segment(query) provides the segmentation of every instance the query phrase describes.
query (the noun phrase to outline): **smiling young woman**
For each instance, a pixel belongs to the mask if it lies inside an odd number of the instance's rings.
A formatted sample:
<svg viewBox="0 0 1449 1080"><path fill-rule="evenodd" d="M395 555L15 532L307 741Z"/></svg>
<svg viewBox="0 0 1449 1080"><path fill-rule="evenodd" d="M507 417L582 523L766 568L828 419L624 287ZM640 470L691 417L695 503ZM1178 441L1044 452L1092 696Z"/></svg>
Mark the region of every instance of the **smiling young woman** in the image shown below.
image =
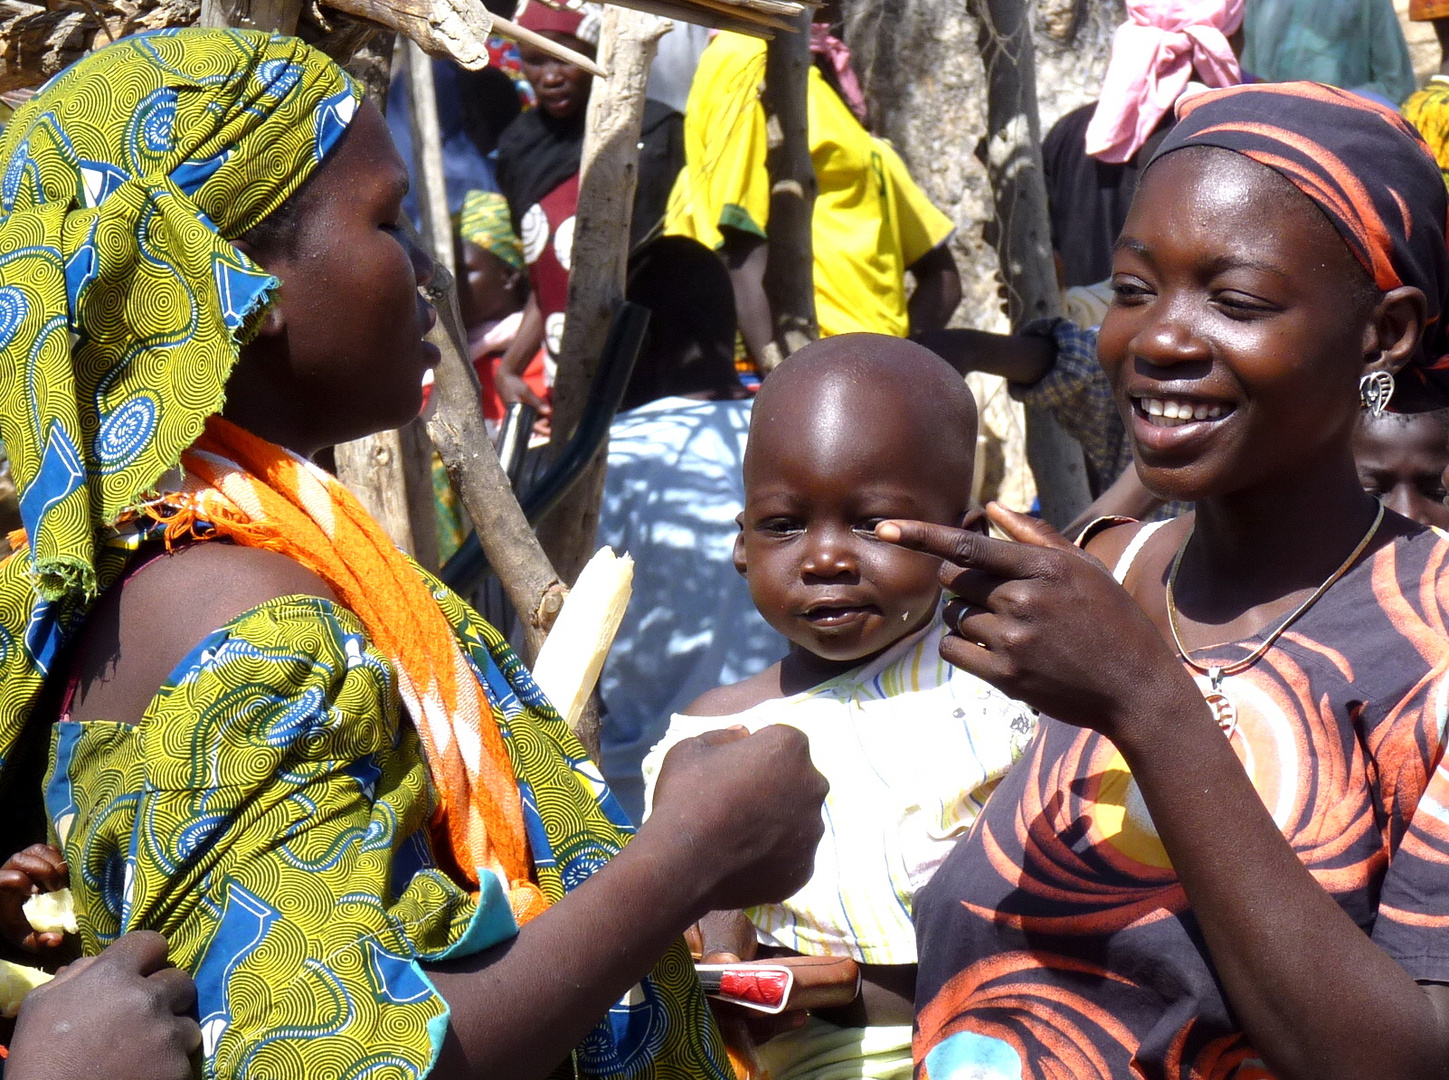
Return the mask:
<svg viewBox="0 0 1449 1080"><path fill-rule="evenodd" d="M1146 173L1115 253L1114 300L1099 345L1146 486L1164 498L1196 502L1197 514L1158 526L1122 525L1099 533L1081 553L1044 526L995 507L991 516L1018 544L904 521L882 524L880 535L947 558L947 658L1043 710L1037 739L916 904L921 951L916 1056L929 1080L969 1077L1188 1078L1395 1078L1443 1076L1449 1039L1449 782L1441 704L1449 690L1449 597L1439 584L1449 546L1432 532L1380 507L1360 486L1351 452L1362 379L1393 375L1406 396L1442 385L1446 341L1439 320L1449 285L1445 186L1424 147L1394 113L1343 92L1307 83L1213 91L1191 101Z"/></svg>

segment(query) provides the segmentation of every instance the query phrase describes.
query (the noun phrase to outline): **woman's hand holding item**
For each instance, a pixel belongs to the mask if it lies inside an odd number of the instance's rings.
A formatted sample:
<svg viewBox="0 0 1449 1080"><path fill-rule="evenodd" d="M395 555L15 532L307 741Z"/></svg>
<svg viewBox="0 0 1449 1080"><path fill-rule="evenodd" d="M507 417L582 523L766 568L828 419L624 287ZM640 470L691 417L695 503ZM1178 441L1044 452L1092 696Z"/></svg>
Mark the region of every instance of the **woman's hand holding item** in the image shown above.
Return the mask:
<svg viewBox="0 0 1449 1080"><path fill-rule="evenodd" d="M610 1007L635 985L686 930L710 911L778 901L798 890L811 877L815 850L824 831L820 810L828 784L810 763L808 741L799 730L776 725L751 735L738 728L716 731L680 743L668 755L656 789L653 814L621 852L565 898L522 927L518 936L478 955L429 966L430 977L451 1008L450 1031L437 1065L438 1076L507 1076L521 1080L548 1075Z"/></svg>
<svg viewBox="0 0 1449 1080"><path fill-rule="evenodd" d="M125 935L97 956L85 958L63 969L53 981L29 993L21 1009L5 1070L6 1080L72 1080L103 1075L115 1080L187 1080L193 1075L189 1060L201 1044L201 1030L191 1015L197 995L191 977L167 963L168 942L158 933L143 931Z"/></svg>
<svg viewBox="0 0 1449 1080"><path fill-rule="evenodd" d="M1167 713L1179 715L1196 701L1205 722L1211 718L1196 688L1139 605L1095 558L1069 543L1047 524L992 503L987 512L992 522L1012 539L1004 540L923 522L885 521L876 528L880 539L942 558L941 581L950 596L943 615L952 630L941 646L943 658L1060 721L1098 731L1116 741L1133 733L1137 722Z"/></svg>
<svg viewBox="0 0 1449 1080"><path fill-rule="evenodd" d="M67 866L61 852L47 844L35 844L10 857L0 868L0 935L13 946L32 952L61 945L63 935L56 932L40 932L32 928L23 910L24 903L37 892L48 892L65 888L68 884Z"/></svg>

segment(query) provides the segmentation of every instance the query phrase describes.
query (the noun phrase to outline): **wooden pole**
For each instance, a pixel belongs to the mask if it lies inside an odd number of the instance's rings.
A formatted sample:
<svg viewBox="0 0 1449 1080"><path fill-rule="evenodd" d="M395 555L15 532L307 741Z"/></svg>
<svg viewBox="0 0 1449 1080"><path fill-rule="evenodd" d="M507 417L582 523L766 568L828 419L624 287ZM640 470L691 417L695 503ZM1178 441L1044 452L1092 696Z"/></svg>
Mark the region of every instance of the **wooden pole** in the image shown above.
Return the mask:
<svg viewBox="0 0 1449 1080"><path fill-rule="evenodd" d="M647 13L610 6L603 17L599 60L610 76L593 84L588 110L572 251L568 307L553 396L552 440L560 447L578 425L616 306L623 300L646 87L650 65L659 39L670 23ZM564 581L572 581L593 552L602 488L604 457L602 452L567 497L540 523L539 536Z"/></svg>
<svg viewBox="0 0 1449 1080"><path fill-rule="evenodd" d="M440 319L428 338L440 348L441 358L435 373L434 396L437 405L426 427L468 515L475 525L483 551L522 623L525 635L524 660L532 663L568 593L523 514L484 427L477 386L462 347L466 340L452 280L435 280L433 292Z"/></svg>
<svg viewBox="0 0 1449 1080"><path fill-rule="evenodd" d="M766 113L767 163L771 185L768 233L768 255L764 284L773 322L773 338L759 362L766 373L786 357L819 336L814 303L812 218L818 183L810 153L808 122L808 78L812 61L809 35L813 8L807 8L792 20L795 32L777 33L767 46L766 75L762 103Z"/></svg>
<svg viewBox="0 0 1449 1080"><path fill-rule="evenodd" d="M435 262L457 278L442 153L442 139L436 101L436 93L431 59L409 38L405 43L406 70L409 90L410 118L414 163L418 184L417 195L424 243Z"/></svg>
<svg viewBox="0 0 1449 1080"><path fill-rule="evenodd" d="M1032 319L1061 314L1061 304L1051 247L1050 225L1040 147L1040 126L1036 95L1034 50L1025 0L972 0L972 9L982 25L980 46L988 80L986 162L995 205L995 240L1002 277L1008 292L1008 312L1014 329ZM1091 500L1081 448L1044 409L1027 409L1027 455L1035 475L1043 517L1057 527L1066 527Z"/></svg>
<svg viewBox="0 0 1449 1080"><path fill-rule="evenodd" d="M200 26L207 28L236 28L275 31L288 35L295 35L302 8L301 0L202 0Z"/></svg>

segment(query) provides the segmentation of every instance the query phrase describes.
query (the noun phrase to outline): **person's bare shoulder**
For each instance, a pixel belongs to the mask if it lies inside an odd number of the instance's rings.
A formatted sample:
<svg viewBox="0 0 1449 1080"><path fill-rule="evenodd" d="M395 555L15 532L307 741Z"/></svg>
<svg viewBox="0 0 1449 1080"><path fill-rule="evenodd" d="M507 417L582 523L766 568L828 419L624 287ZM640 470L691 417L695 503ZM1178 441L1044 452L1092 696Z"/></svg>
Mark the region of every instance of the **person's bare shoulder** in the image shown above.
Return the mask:
<svg viewBox="0 0 1449 1080"><path fill-rule="evenodd" d="M337 596L317 574L279 553L214 541L189 545L154 559L136 574L109 590L98 602L89 619L78 664L79 686L73 709L74 718L138 722L148 703L174 669L199 642L243 613L283 596L300 595L335 601Z"/></svg>
<svg viewBox="0 0 1449 1080"><path fill-rule="evenodd" d="M1143 522L1125 521L1119 523L1105 524L1093 533L1084 546L1084 550L1095 557L1110 570L1114 569L1134 538L1145 526Z"/></svg>
<svg viewBox="0 0 1449 1080"><path fill-rule="evenodd" d="M765 701L778 699L785 696L780 686L780 663L776 662L761 673L739 682L707 691L682 711L684 715L709 717L714 716L727 716L742 712Z"/></svg>
<svg viewBox="0 0 1449 1080"><path fill-rule="evenodd" d="M1134 556L1123 583L1129 592L1135 592L1138 582L1164 581L1172 555L1188 535L1193 523L1193 515L1189 513L1167 522L1129 522L1107 526L1100 532L1093 534L1085 546L1085 550L1099 560L1107 569L1115 574L1119 563L1135 540L1142 548ZM1150 539L1141 535L1148 529L1154 530Z"/></svg>

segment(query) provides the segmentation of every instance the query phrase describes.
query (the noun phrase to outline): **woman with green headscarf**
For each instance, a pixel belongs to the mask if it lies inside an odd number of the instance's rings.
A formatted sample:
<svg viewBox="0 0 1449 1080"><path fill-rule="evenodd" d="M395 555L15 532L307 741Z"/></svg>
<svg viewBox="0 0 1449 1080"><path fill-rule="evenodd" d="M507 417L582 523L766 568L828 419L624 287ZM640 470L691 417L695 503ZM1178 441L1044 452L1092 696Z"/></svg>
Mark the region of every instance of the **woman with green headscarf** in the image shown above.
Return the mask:
<svg viewBox="0 0 1449 1080"><path fill-rule="evenodd" d="M782 898L809 875L822 788L802 740L778 732L695 743L672 756L655 817L635 838L592 764L495 630L393 547L350 495L307 459L324 446L403 423L419 409L433 310L419 297L433 266L398 230L407 175L378 114L338 66L294 39L240 31L183 30L127 38L67 68L16 114L0 141L0 434L12 458L25 532L0 570L0 824L6 854L45 838L64 852L86 954L133 930L158 930L197 985L203 1076L548 1076L563 1059L577 1076L725 1078L729 1069L678 934L707 910Z"/></svg>

